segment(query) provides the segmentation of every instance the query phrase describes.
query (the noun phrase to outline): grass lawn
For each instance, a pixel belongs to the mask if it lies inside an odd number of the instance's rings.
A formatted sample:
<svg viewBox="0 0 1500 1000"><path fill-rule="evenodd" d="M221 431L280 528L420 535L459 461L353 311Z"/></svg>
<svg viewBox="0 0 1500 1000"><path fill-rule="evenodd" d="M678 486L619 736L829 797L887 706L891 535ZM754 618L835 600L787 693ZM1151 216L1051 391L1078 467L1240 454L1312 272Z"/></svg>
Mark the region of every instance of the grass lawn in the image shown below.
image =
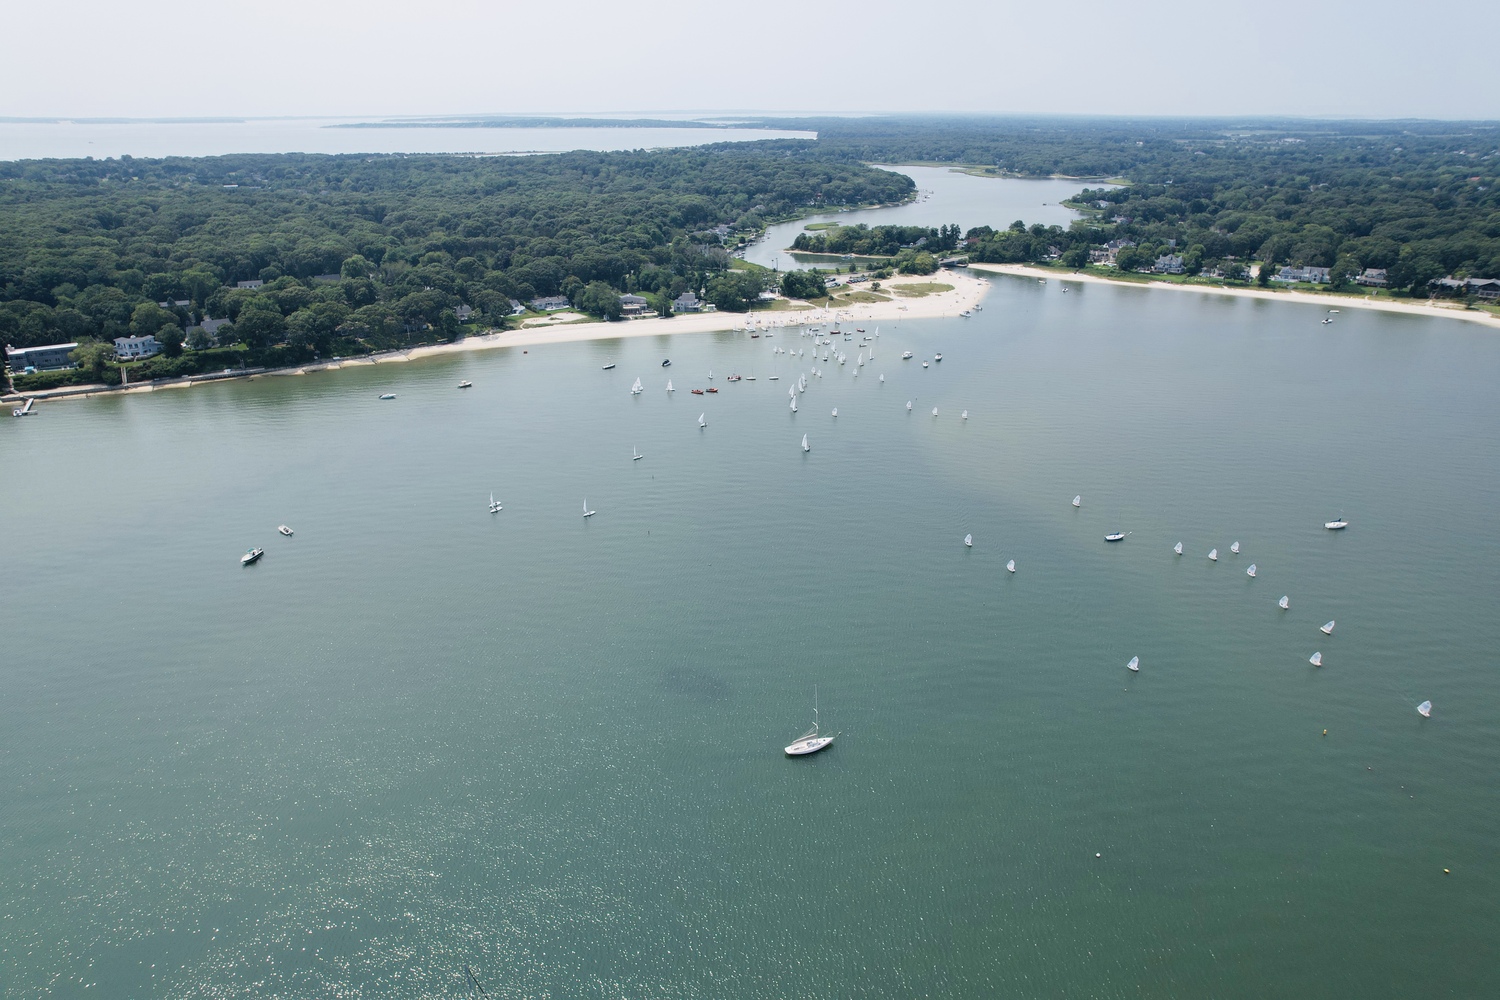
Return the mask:
<svg viewBox="0 0 1500 1000"><path fill-rule="evenodd" d="M869 303L889 301L889 296L879 293L859 290L831 297L828 302L836 308L840 306L863 303Z"/></svg>
<svg viewBox="0 0 1500 1000"><path fill-rule="evenodd" d="M888 290L899 296L906 297L923 297L929 294L945 292L953 290L955 286L939 282L915 282L888 286Z"/></svg>

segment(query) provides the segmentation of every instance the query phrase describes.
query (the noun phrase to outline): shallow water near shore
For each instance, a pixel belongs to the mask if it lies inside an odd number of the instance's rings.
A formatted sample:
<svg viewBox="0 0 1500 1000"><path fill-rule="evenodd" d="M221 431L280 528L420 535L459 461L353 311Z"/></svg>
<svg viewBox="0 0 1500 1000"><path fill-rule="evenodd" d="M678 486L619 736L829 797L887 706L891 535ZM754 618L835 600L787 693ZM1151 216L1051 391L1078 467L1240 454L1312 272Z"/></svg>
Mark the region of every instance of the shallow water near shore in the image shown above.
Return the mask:
<svg viewBox="0 0 1500 1000"><path fill-rule="evenodd" d="M462 996L467 961L493 996L1173 996L1494 995L1497 888L1500 534L1500 340L1462 324L1347 310L1330 327L1308 306L997 277L975 318L883 324L872 364L825 364L791 414L786 391L808 365L770 352L810 341L728 333L535 347L63 404L0 427L7 521L0 743L7 781L0 809L0 980L14 996ZM810 722L814 684L833 749L802 761L780 753ZM267 548L258 566L237 565L249 545ZM1348 532L1320 529L1343 511Z"/></svg>

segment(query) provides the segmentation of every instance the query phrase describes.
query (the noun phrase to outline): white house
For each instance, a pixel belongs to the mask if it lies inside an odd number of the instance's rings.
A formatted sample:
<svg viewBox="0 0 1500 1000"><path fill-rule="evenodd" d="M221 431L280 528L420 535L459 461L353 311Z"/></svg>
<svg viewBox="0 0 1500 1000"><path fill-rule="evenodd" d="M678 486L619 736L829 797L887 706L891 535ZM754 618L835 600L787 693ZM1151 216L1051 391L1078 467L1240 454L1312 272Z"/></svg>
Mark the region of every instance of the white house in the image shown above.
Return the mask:
<svg viewBox="0 0 1500 1000"><path fill-rule="evenodd" d="M143 336L133 336L114 338L115 352L118 359L127 361L150 357L160 352L161 346L152 334Z"/></svg>
<svg viewBox="0 0 1500 1000"><path fill-rule="evenodd" d="M687 291L674 299L672 304L673 312L699 312L702 308L702 304L693 291Z"/></svg>

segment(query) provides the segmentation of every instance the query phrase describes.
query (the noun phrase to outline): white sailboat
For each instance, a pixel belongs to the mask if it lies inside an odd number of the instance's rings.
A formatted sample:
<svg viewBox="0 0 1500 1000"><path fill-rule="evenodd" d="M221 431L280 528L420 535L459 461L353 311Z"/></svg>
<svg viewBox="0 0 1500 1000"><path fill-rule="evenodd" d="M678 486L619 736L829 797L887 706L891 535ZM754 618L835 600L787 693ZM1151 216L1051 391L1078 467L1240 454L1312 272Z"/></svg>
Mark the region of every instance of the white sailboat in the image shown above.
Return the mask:
<svg viewBox="0 0 1500 1000"><path fill-rule="evenodd" d="M794 413L798 410L797 404L795 396L790 400L790 411Z"/></svg>
<svg viewBox="0 0 1500 1000"><path fill-rule="evenodd" d="M1348 527L1349 523L1342 514L1336 519L1325 523L1324 528L1328 530L1342 530Z"/></svg>
<svg viewBox="0 0 1500 1000"><path fill-rule="evenodd" d="M1176 555L1180 556L1183 552L1183 543L1179 541L1173 546L1173 550Z"/></svg>
<svg viewBox="0 0 1500 1000"><path fill-rule="evenodd" d="M641 460L644 456L638 452L637 448L633 444L633 453L632 460L637 461Z"/></svg>
<svg viewBox="0 0 1500 1000"><path fill-rule="evenodd" d="M502 504L496 500L492 491L489 500L489 511L492 513L496 513L503 509Z"/></svg>
<svg viewBox="0 0 1500 1000"><path fill-rule="evenodd" d="M1326 635L1330 635L1333 633L1335 626L1335 620L1331 620L1319 628Z"/></svg>
<svg viewBox="0 0 1500 1000"><path fill-rule="evenodd" d="M1007 572L1014 574L1016 571L1015 566L1016 566L1014 558L1007 562L1006 566Z"/></svg>
<svg viewBox="0 0 1500 1000"><path fill-rule="evenodd" d="M583 517L588 518L595 515L596 511L589 509L587 502L585 497L583 508Z"/></svg>
<svg viewBox="0 0 1500 1000"><path fill-rule="evenodd" d="M1239 554L1240 550L1240 544L1237 540L1231 544L1230 549L1231 553L1235 554Z"/></svg>
<svg viewBox="0 0 1500 1000"><path fill-rule="evenodd" d="M666 390L670 393L675 391L673 385L672 381L670 378L667 384Z"/></svg>
<svg viewBox="0 0 1500 1000"><path fill-rule="evenodd" d="M1215 548L1210 551L1208 557L1210 561L1217 561L1218 557L1218 550Z"/></svg>
<svg viewBox="0 0 1500 1000"><path fill-rule="evenodd" d="M1072 501L1072 505L1076 508L1081 507L1081 495L1076 495Z"/></svg>
<svg viewBox="0 0 1500 1000"><path fill-rule="evenodd" d="M798 756L811 754L824 749L834 741L838 734L831 736L822 736L819 731L820 723L817 704L817 690L815 686L814 726L791 744L784 748L785 755Z"/></svg>
<svg viewBox="0 0 1500 1000"><path fill-rule="evenodd" d="M631 394L640 394L643 390L643 386L640 378L638 377L635 381L631 389Z"/></svg>
<svg viewBox="0 0 1500 1000"><path fill-rule="evenodd" d="M1278 601L1278 607L1282 610L1289 610L1290 603L1288 595L1283 595Z"/></svg>
<svg viewBox="0 0 1500 1000"><path fill-rule="evenodd" d="M711 369L710 369L707 376L709 380L713 380L714 377Z"/></svg>
<svg viewBox="0 0 1500 1000"><path fill-rule="evenodd" d="M937 415L938 417L938 408L934 407L932 411L932 416L936 417Z"/></svg>
<svg viewBox="0 0 1500 1000"><path fill-rule="evenodd" d="M1320 651L1313 653L1309 660L1312 665L1316 667L1322 667L1322 655Z"/></svg>
<svg viewBox="0 0 1500 1000"><path fill-rule="evenodd" d="M973 542L972 539L972 534L966 534L964 541L964 545L967 547L972 547Z"/></svg>
<svg viewBox="0 0 1500 1000"><path fill-rule="evenodd" d="M1417 706L1416 711L1425 718L1430 718L1432 710L1432 704L1430 700L1425 700Z"/></svg>
<svg viewBox="0 0 1500 1000"><path fill-rule="evenodd" d="M912 401L909 400L905 407L909 413L912 409Z"/></svg>
<svg viewBox="0 0 1500 1000"><path fill-rule="evenodd" d="M833 408L831 416L835 418L838 416L838 412L837 408Z"/></svg>
<svg viewBox="0 0 1500 1000"><path fill-rule="evenodd" d="M966 409L961 412L961 420L966 421L968 418L968 412Z"/></svg>
<svg viewBox="0 0 1500 1000"><path fill-rule="evenodd" d="M1252 563L1247 569L1246 572L1247 576L1254 578L1257 572L1257 568L1255 564Z"/></svg>
<svg viewBox="0 0 1500 1000"><path fill-rule="evenodd" d="M707 427L706 418L706 413L701 413L698 419L698 424L701 429Z"/></svg>
<svg viewBox="0 0 1500 1000"><path fill-rule="evenodd" d="M808 435L804 434L802 441L802 450L805 452L810 452L810 448L808 440Z"/></svg>
<svg viewBox="0 0 1500 1000"><path fill-rule="evenodd" d="M1133 672L1139 672L1139 656L1133 656L1127 665L1127 669Z"/></svg>

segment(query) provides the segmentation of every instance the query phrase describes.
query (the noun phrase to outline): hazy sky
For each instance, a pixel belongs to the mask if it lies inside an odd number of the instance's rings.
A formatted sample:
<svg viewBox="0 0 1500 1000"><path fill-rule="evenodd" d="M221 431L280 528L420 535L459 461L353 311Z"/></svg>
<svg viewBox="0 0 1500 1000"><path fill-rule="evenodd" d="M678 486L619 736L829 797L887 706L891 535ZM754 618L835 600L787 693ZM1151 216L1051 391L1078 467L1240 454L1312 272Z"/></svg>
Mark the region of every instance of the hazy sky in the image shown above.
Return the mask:
<svg viewBox="0 0 1500 1000"><path fill-rule="evenodd" d="M658 111L736 109L775 111L964 111L1009 113L1196 114L1500 118L1500 59L1495 48L1493 6L1468 0L1414 4L1385 0L1217 4L1138 2L819 3L766 0L749 4L598 0L523 2L512 0L259 0L241 5L181 0L35 0L7 5L5 57L0 60L0 116L345 115Z"/></svg>

